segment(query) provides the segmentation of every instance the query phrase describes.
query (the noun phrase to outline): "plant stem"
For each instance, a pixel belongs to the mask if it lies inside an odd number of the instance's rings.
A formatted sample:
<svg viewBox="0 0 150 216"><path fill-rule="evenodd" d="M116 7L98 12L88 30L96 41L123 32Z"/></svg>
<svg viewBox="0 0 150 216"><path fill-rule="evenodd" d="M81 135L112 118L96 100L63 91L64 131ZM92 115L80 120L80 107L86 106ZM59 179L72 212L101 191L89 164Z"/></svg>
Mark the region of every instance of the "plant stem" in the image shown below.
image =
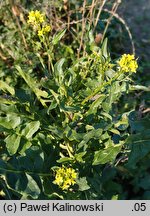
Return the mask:
<svg viewBox="0 0 150 216"><path fill-rule="evenodd" d="M107 21L106 26L104 30L101 42L102 43L105 37L107 31L110 23L112 19L113 18L116 11L117 11L118 7L121 2L120 0L115 0L117 1L113 4L111 12L112 12L110 16Z"/></svg>
<svg viewBox="0 0 150 216"><path fill-rule="evenodd" d="M96 20L94 24L94 31L96 27L101 14L103 8L107 0L102 0L102 3L100 7L97 15Z"/></svg>
<svg viewBox="0 0 150 216"><path fill-rule="evenodd" d="M80 56L81 49L83 45L83 40L85 29L86 23L85 16L84 18L85 14L86 9L85 11L86 5L86 0L84 0L83 6L82 19L82 33L81 37L80 44L78 51L78 59Z"/></svg>

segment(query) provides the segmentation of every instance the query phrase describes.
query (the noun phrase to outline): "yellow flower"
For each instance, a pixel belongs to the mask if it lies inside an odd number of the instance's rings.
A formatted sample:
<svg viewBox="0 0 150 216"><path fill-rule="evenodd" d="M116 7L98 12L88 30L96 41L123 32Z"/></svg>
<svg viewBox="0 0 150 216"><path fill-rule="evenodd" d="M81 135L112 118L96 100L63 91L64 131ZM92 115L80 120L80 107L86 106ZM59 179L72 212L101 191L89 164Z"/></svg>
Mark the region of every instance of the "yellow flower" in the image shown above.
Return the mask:
<svg viewBox="0 0 150 216"><path fill-rule="evenodd" d="M61 190L69 190L67 189L71 186L69 185L65 183L64 183L61 188L63 189Z"/></svg>
<svg viewBox="0 0 150 216"><path fill-rule="evenodd" d="M43 36L43 29L39 29L41 30L38 30L38 34L39 38L41 36Z"/></svg>
<svg viewBox="0 0 150 216"><path fill-rule="evenodd" d="M38 36L41 37L47 34L51 31L51 27L50 25L46 25L46 19L45 14L41 13L41 12L37 10L35 11L30 11L28 17L28 22L27 20L28 24L30 24L33 28L33 30L37 32Z"/></svg>
<svg viewBox="0 0 150 216"><path fill-rule="evenodd" d="M66 172L67 172L67 173L71 178L76 179L77 175L77 174L74 169L70 168L68 168Z"/></svg>
<svg viewBox="0 0 150 216"><path fill-rule="evenodd" d="M5 193L2 189L0 192L0 196L4 197L5 195Z"/></svg>
<svg viewBox="0 0 150 216"><path fill-rule="evenodd" d="M28 22L27 20L28 24L34 25L32 26L37 26L41 24L45 21L45 15L39 11L37 10L35 11L30 11L28 17Z"/></svg>
<svg viewBox="0 0 150 216"><path fill-rule="evenodd" d="M59 175L56 175L56 179L55 179L54 183L58 185L63 183L63 177Z"/></svg>
<svg viewBox="0 0 150 216"><path fill-rule="evenodd" d="M69 168L62 166L64 167L62 167L57 170L56 169L55 181L54 179L53 183L58 185L62 190L68 190L70 186L74 185L76 182L77 174L73 168Z"/></svg>
<svg viewBox="0 0 150 216"><path fill-rule="evenodd" d="M49 25L45 25L47 26L43 27L45 33L47 33L51 31L51 27Z"/></svg>
<svg viewBox="0 0 150 216"><path fill-rule="evenodd" d="M45 35L51 31L51 27L47 25L38 30L38 34L39 38L40 36L44 36Z"/></svg>
<svg viewBox="0 0 150 216"><path fill-rule="evenodd" d="M122 55L121 59L117 62L121 70L125 72L136 72L136 71L138 67L137 61L134 56L135 55L125 54L123 55Z"/></svg>

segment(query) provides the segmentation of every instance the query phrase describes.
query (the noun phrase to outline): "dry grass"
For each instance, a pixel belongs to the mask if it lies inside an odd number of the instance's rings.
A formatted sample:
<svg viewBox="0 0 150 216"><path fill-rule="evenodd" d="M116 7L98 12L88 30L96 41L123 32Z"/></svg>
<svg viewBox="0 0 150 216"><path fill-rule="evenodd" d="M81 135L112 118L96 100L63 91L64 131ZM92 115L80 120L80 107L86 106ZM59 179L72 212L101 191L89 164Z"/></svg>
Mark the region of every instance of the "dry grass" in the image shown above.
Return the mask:
<svg viewBox="0 0 150 216"><path fill-rule="evenodd" d="M49 18L50 25L52 26L53 32L57 32L66 27L68 31L67 40L76 41L78 45L77 52L78 58L86 53L85 50L85 45L87 41L87 28L93 31L93 35L95 35L95 41L101 42L102 43L107 33L109 27L113 18L118 19L124 26L128 33L130 40L131 40L132 52L135 53L135 49L133 40L132 35L129 28L124 19L117 14L117 10L120 4L121 4L121 0L92 0L90 5L87 0L77 1L78 4L76 5L71 4L69 0L63 0L61 6L56 5L57 1L51 0L53 1L45 1L45 5L42 3L42 8L46 11ZM12 18L16 24L16 27L20 33L24 46L26 50L28 49L25 37L20 24L20 21L24 23L26 19L28 12L23 6L16 3L12 0L8 0L8 5L9 3L12 15ZM104 20L105 24L105 28L101 32L97 32L97 28L99 24L99 20L101 20L103 11L108 14L108 18ZM40 7L40 3L37 1L35 4L35 9L38 9Z"/></svg>

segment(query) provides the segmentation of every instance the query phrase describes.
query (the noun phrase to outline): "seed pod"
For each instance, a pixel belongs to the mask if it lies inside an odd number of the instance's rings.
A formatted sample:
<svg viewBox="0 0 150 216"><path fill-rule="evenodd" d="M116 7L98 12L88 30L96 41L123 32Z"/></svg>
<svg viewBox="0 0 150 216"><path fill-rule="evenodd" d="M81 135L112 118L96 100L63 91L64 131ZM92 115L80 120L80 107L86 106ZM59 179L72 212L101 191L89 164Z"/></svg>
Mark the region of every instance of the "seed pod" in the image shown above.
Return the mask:
<svg viewBox="0 0 150 216"><path fill-rule="evenodd" d="M101 42L103 35L100 33L98 33L95 38L95 43L98 44Z"/></svg>
<svg viewBox="0 0 150 216"><path fill-rule="evenodd" d="M17 5L13 5L12 7L12 11L15 17L16 16L20 16L20 10L18 6Z"/></svg>
<svg viewBox="0 0 150 216"><path fill-rule="evenodd" d="M64 10L67 10L68 8L68 0L63 0L64 4L63 8L64 6Z"/></svg>

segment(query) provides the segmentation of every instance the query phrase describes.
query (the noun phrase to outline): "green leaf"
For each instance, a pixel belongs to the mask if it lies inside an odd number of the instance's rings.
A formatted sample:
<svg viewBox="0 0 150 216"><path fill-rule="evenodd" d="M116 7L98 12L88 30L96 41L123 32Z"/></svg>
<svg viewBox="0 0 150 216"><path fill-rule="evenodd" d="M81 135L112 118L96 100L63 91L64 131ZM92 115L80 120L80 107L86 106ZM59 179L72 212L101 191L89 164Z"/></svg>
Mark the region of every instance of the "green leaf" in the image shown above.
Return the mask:
<svg viewBox="0 0 150 216"><path fill-rule="evenodd" d="M120 135L120 131L119 131L116 129L113 128L109 130L111 132L115 134Z"/></svg>
<svg viewBox="0 0 150 216"><path fill-rule="evenodd" d="M6 176L6 182L8 186L8 188L10 188L14 191L20 194L20 198L25 199L29 199L29 197L33 199L38 199L38 197L40 193L41 192L39 187L37 183L30 175L23 172L18 174L19 173L15 173L15 170L12 174L10 171L10 173L8 172Z"/></svg>
<svg viewBox="0 0 150 216"><path fill-rule="evenodd" d="M45 100L40 97L48 98L48 93L45 91L39 89L37 84L35 80L35 79L32 78L29 74L24 72L19 65L16 65L16 68L20 75L24 80L26 83L31 89L35 94L36 95L38 100L40 101L43 106L46 106L46 100Z"/></svg>
<svg viewBox="0 0 150 216"><path fill-rule="evenodd" d="M83 156L88 152L84 151L86 152L83 152L79 153L74 155L76 156L74 156L77 162L78 161L80 163L85 163L84 158L83 160Z"/></svg>
<svg viewBox="0 0 150 216"><path fill-rule="evenodd" d="M48 115L49 114L51 110L55 109L57 107L57 103L56 100L53 100L50 105L47 111Z"/></svg>
<svg viewBox="0 0 150 216"><path fill-rule="evenodd" d="M101 137L102 133L102 129L98 128L100 129L94 129L87 133L83 136L83 140L78 144L79 149L80 148L84 147L84 152L87 147L87 145L86 145L89 140L93 138L98 139Z"/></svg>
<svg viewBox="0 0 150 216"><path fill-rule="evenodd" d="M14 88L9 85L5 82L1 80L0 81L0 88L1 90L9 92L12 96L13 94L14 96L15 92Z"/></svg>
<svg viewBox="0 0 150 216"><path fill-rule="evenodd" d="M64 158L59 158L61 159L57 160L58 163L62 163L69 162L74 160L74 158L66 157L62 157Z"/></svg>
<svg viewBox="0 0 150 216"><path fill-rule="evenodd" d="M108 146L106 149L97 151L95 152L93 162L92 164L94 165L105 164L109 162L113 162L115 159L117 155L121 150L122 146L122 144L115 144L117 145Z"/></svg>
<svg viewBox="0 0 150 216"><path fill-rule="evenodd" d="M116 73L113 69L110 69L105 72L106 76L107 76L112 79Z"/></svg>
<svg viewBox="0 0 150 216"><path fill-rule="evenodd" d="M135 167L137 163L138 162L148 154L150 153L150 129L148 130L142 131L141 133L133 134L135 135L130 135L126 142L126 143L129 147L131 151L129 155L128 164L127 162L127 167L131 168L135 168Z"/></svg>
<svg viewBox="0 0 150 216"><path fill-rule="evenodd" d="M90 29L89 34L90 44L94 43L94 37L92 29L91 31Z"/></svg>
<svg viewBox="0 0 150 216"><path fill-rule="evenodd" d="M19 118L17 115L13 114L7 114L7 116L5 117L0 117L0 125L4 127L4 128L11 129L15 129L21 122L20 116Z"/></svg>
<svg viewBox="0 0 150 216"><path fill-rule="evenodd" d="M60 201L60 199L64 200L64 198L61 194L57 193L56 194L56 189L54 184L52 184L50 180L48 179L50 178L46 178L43 180L43 184L44 194L48 196L49 199L54 199L52 200L56 199L54 200L59 199Z"/></svg>
<svg viewBox="0 0 150 216"><path fill-rule="evenodd" d="M118 200L119 196L118 193L117 195L113 195L111 199L112 200Z"/></svg>
<svg viewBox="0 0 150 216"><path fill-rule="evenodd" d="M32 146L26 150L23 155L22 155L18 157L19 165L22 168L26 170L29 170L33 172L43 172L44 155L44 154L39 146Z"/></svg>
<svg viewBox="0 0 150 216"><path fill-rule="evenodd" d="M86 134L82 133L77 133L76 130L70 130L72 129L68 130L68 129L64 131L65 136L71 141L74 141L81 142L79 141L83 140L83 136Z"/></svg>
<svg viewBox="0 0 150 216"><path fill-rule="evenodd" d="M14 155L17 151L20 143L21 137L15 134L14 134L7 136L7 138L5 140L7 149L10 155Z"/></svg>
<svg viewBox="0 0 150 216"><path fill-rule="evenodd" d="M65 58L60 59L55 65L54 68L55 74L55 78L58 85L60 84L61 85L64 79L64 73L62 67L65 61Z"/></svg>
<svg viewBox="0 0 150 216"><path fill-rule="evenodd" d="M35 81L31 76L30 78L30 75L24 72L19 65L16 65L16 68L20 75L25 81L32 90L35 91L37 85Z"/></svg>
<svg viewBox="0 0 150 216"><path fill-rule="evenodd" d="M15 105L14 104L8 105L7 105L4 103L0 103L0 113L3 112L8 113L12 113L18 112L18 111ZM1 99L0 102L2 102ZM15 114L13 114L13 115L14 115Z"/></svg>
<svg viewBox="0 0 150 216"><path fill-rule="evenodd" d="M123 131L127 129L129 125L128 118L129 113L124 113L118 121L114 124L115 128L119 129L119 130Z"/></svg>
<svg viewBox="0 0 150 216"><path fill-rule="evenodd" d="M39 187L37 183L30 175L26 174L27 179L28 181L27 185L25 189L22 193L24 199L25 199L29 196L30 196L34 199L38 199L39 194L40 196L40 192L41 192Z"/></svg>
<svg viewBox="0 0 150 216"><path fill-rule="evenodd" d="M37 132L40 127L40 122L38 121L33 121L31 122L26 124L26 127L22 130L21 134L25 136L27 139L31 139L35 132Z"/></svg>
<svg viewBox="0 0 150 216"><path fill-rule="evenodd" d="M68 106L63 103L65 102L61 102L60 105L60 110L65 112L69 112L73 113L74 112L81 111L81 108L78 106Z"/></svg>
<svg viewBox="0 0 150 216"><path fill-rule="evenodd" d="M97 97L95 100L91 105L89 109L86 114L89 115L93 113L96 113L97 112L97 108L100 106L101 106L102 103L106 96L104 94L102 95L98 95L98 99Z"/></svg>
<svg viewBox="0 0 150 216"><path fill-rule="evenodd" d="M149 118L145 118L138 120L135 118L134 118L133 114L134 116L134 112L130 114L129 117L129 123L133 132L141 132L146 130L150 128L150 120Z"/></svg>
<svg viewBox="0 0 150 216"><path fill-rule="evenodd" d="M85 191L89 189L90 189L90 185L89 187L87 180L86 181L86 177L81 177L83 178L79 178L77 181L77 183L79 187L79 191Z"/></svg>
<svg viewBox="0 0 150 216"><path fill-rule="evenodd" d="M65 29L61 31L57 34L53 36L52 44L54 45L58 44L58 43L64 35L66 31L66 29Z"/></svg>
<svg viewBox="0 0 150 216"><path fill-rule="evenodd" d="M101 112L101 115L105 117L111 121L112 121L112 116L105 112Z"/></svg>
<svg viewBox="0 0 150 216"><path fill-rule="evenodd" d="M20 145L18 151L19 151L19 155L20 153L21 155L25 153L25 151L31 147L32 145L32 143L31 142L27 140L22 137Z"/></svg>
<svg viewBox="0 0 150 216"><path fill-rule="evenodd" d="M44 69L46 69L43 58L41 56L39 53L36 53L37 57L39 58L40 62Z"/></svg>
<svg viewBox="0 0 150 216"><path fill-rule="evenodd" d="M104 42L103 42L101 50L102 50L102 54L107 60L108 55L107 44L108 40L109 39L105 38Z"/></svg>
<svg viewBox="0 0 150 216"><path fill-rule="evenodd" d="M58 128L54 126L54 127L50 125L49 125L47 129L51 132L55 134L56 138L57 136L60 137L62 140L63 136L63 132L65 132L61 129L63 128Z"/></svg>
<svg viewBox="0 0 150 216"><path fill-rule="evenodd" d="M133 85L129 88L131 88L131 90L141 90L149 92L150 91L150 87L148 87L140 85Z"/></svg>
<svg viewBox="0 0 150 216"><path fill-rule="evenodd" d="M108 90L108 96L105 101L104 103L103 101L102 107L104 110L104 111L108 113L109 112L111 108L113 103L117 101L121 95L122 92L126 90L126 85L124 81L121 86L119 81L116 81L112 83Z"/></svg>
<svg viewBox="0 0 150 216"><path fill-rule="evenodd" d="M0 96L0 103L14 105L12 104L16 104L16 101L14 100L9 100L9 99L2 96Z"/></svg>

